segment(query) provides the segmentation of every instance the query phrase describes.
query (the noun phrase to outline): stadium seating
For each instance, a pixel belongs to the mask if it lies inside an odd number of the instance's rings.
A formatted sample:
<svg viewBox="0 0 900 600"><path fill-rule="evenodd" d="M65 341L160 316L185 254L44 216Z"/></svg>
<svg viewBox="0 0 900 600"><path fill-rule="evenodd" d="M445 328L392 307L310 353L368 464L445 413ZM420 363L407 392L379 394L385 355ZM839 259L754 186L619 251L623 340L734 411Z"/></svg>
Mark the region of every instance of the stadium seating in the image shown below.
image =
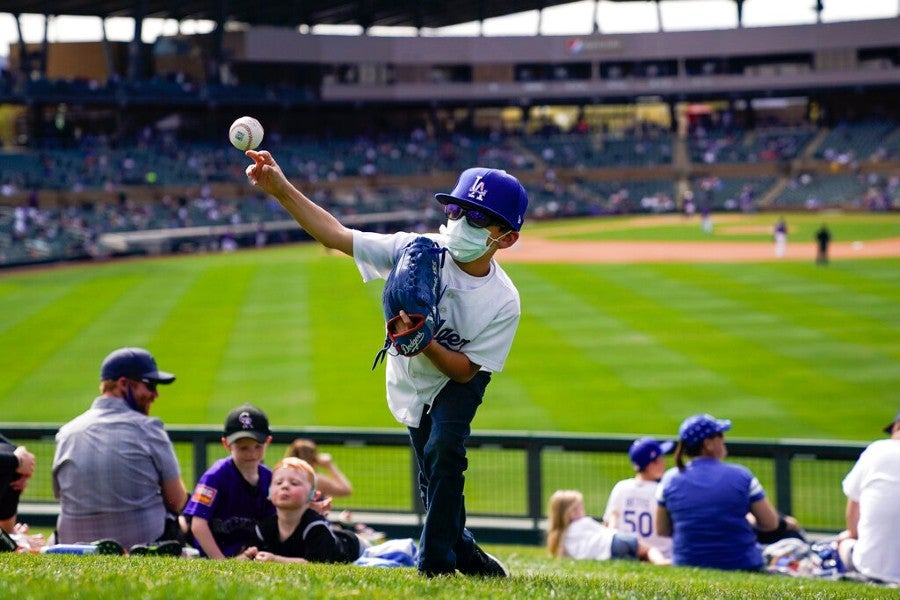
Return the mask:
<svg viewBox="0 0 900 600"><path fill-rule="evenodd" d="M867 160L871 158L876 158L880 151L886 151L885 140L894 132L894 139L900 138L900 130L893 123L882 121L869 121L858 123L850 123L844 122L833 128L824 139L816 153L818 158L832 162L845 163L860 160Z"/></svg>
<svg viewBox="0 0 900 600"><path fill-rule="evenodd" d="M889 122L845 124L830 131L803 127L696 132L684 142L652 125L605 133L470 134L456 133L430 138L421 129L392 135L283 139L276 134L269 140L277 149L278 161L291 178L309 183L314 200L340 218L410 209L423 215L419 226L433 228L442 220L430 197L465 168L476 165L507 169L522 177L531 194L530 217L540 219L592 215L680 211L675 172L686 169L697 210L813 209L834 206L882 211L900 202L900 177L853 174L831 152L889 160L900 155L900 129ZM66 147L46 143L40 148L0 153L0 194L9 197L32 191L27 205L0 211L0 265L105 255L108 251L97 243L105 233L280 222L290 218L274 200L257 197L246 185L246 157L221 142L179 140L173 132L141 133L135 141L113 143L105 138L85 137ZM59 207L40 206L42 192L76 192L82 200ZM158 190L151 201L129 199L126 189ZM787 174L782 165L801 156L813 163L799 163ZM676 165L673 148L687 147L686 158ZM120 200L112 204L92 198L117 193ZM716 176L716 164L739 165ZM234 184L231 192L212 191L219 184ZM659 167L678 168L661 180ZM162 90L178 84L168 81L153 81ZM788 183L775 186L780 175Z"/></svg>

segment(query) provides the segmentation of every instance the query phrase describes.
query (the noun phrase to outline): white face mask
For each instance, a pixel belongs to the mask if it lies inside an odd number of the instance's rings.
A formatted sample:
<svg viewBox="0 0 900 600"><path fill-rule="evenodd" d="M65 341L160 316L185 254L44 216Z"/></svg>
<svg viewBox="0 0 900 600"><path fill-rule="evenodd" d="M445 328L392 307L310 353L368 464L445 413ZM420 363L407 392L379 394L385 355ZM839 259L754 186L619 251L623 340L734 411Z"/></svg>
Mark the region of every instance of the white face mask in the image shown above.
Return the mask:
<svg viewBox="0 0 900 600"><path fill-rule="evenodd" d="M485 254L489 249L491 244L496 243L507 234L504 234L497 238L491 238L488 228L477 228L469 225L465 218L454 220L448 219L447 225L440 225L439 232L448 238L448 249L452 257L460 263L468 263L476 260Z"/></svg>

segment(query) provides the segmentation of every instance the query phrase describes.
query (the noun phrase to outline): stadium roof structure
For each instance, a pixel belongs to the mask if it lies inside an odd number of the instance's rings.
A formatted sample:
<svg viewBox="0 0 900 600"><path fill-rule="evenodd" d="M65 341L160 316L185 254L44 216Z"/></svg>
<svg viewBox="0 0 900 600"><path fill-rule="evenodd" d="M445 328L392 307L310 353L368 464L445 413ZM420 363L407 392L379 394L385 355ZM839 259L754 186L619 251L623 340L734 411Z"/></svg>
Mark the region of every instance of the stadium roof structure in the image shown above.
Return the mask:
<svg viewBox="0 0 900 600"><path fill-rule="evenodd" d="M373 26L406 26L420 28L437 28L569 3L573 0L455 0L451 2L435 0L283 0L262 4L257 0L4 0L3 11L14 14L70 15L81 16L185 19L195 19L243 23L250 25L271 25L295 27L301 25L359 25L365 28ZM734 0L740 20L744 0ZM822 10L823 0L816 0L816 10ZM647 0L611 0L617 2L630 2Z"/></svg>

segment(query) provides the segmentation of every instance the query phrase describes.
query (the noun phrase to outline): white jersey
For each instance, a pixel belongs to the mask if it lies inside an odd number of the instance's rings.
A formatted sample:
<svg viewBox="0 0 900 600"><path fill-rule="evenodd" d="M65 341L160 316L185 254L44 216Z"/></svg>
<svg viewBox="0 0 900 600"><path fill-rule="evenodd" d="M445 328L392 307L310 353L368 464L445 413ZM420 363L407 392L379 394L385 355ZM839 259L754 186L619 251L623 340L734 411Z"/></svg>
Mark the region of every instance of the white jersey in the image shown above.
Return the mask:
<svg viewBox="0 0 900 600"><path fill-rule="evenodd" d="M635 477L618 482L611 491L604 516L604 521L610 523L615 519L617 532L635 535L647 545L657 548L668 558L672 558L672 538L657 535L655 526L657 505L655 496L657 490L658 482L650 480L640 480Z"/></svg>
<svg viewBox="0 0 900 600"><path fill-rule="evenodd" d="M858 540L853 547L852 560L857 570L866 576L895 583L900 583L900 503L897 499L900 495L900 440L886 439L877 441L867 447L843 482L843 491L848 498L859 503Z"/></svg>
<svg viewBox="0 0 900 600"><path fill-rule="evenodd" d="M439 305L441 322L435 339L444 346L463 353L484 371L501 372L510 350L521 313L519 295L511 280L496 262L492 260L489 274L481 278L464 273L447 254L441 276L441 289L446 289ZM397 422L417 428L426 405L430 405L449 379L435 367L427 357L420 355L408 358L389 351L386 361L387 402ZM356 264L365 282L387 278L393 268L394 258L403 247L419 235L405 232L388 235L353 230L353 253ZM438 234L427 234L440 245L446 245L445 237Z"/></svg>
<svg viewBox="0 0 900 600"><path fill-rule="evenodd" d="M571 522L565 531L563 540L564 556L579 559L608 560L611 556L612 544L616 531L605 526L589 516L585 516Z"/></svg>

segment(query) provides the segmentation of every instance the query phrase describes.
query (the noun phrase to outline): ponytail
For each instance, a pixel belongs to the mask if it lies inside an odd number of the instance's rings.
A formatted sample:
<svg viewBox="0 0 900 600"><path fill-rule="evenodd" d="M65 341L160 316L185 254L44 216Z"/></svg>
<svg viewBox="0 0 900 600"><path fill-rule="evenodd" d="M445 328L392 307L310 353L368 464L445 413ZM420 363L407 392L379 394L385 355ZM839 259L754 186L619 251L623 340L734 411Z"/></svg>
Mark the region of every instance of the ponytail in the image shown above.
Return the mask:
<svg viewBox="0 0 900 600"><path fill-rule="evenodd" d="M684 460L683 455L687 455L689 457L698 457L702 452L703 446L703 442L694 446L686 446L683 441L678 441L674 455L677 468L682 473L686 467Z"/></svg>

